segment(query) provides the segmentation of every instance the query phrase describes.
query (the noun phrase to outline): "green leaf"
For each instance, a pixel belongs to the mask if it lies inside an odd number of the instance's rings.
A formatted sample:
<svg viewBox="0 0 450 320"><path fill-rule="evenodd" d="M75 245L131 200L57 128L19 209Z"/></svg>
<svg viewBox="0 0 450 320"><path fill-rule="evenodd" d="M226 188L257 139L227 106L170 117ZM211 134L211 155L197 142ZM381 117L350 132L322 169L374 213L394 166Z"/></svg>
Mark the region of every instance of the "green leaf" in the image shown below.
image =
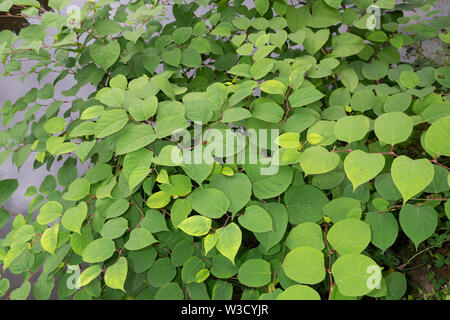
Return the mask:
<svg viewBox="0 0 450 320"><path fill-rule="evenodd" d="M274 65L274 64L270 59L266 58L262 58L258 60L250 67L250 74L252 78L256 80L262 78L268 74L272 69ZM235 104L230 103L231 106ZM248 97L248 94L244 95Z"/></svg>
<svg viewBox="0 0 450 320"><path fill-rule="evenodd" d="M398 233L398 224L395 218L392 214L393 213L385 212L380 213L368 212L365 218L365 221L370 224L371 229L372 233L372 237L371 241L376 247L380 248L383 252L392 245L393 245L397 237Z"/></svg>
<svg viewBox="0 0 450 320"><path fill-rule="evenodd" d="M109 287L113 289L119 289L125 292L124 285L128 271L128 263L126 257L120 257L116 263L112 265L107 268L104 276L105 284Z"/></svg>
<svg viewBox="0 0 450 320"><path fill-rule="evenodd" d="M374 123L374 130L376 135L380 141L387 144L394 145L407 140L412 133L413 125L413 120L405 114L401 112L391 112L383 114L376 119Z"/></svg>
<svg viewBox="0 0 450 320"><path fill-rule="evenodd" d="M334 129L334 133L337 139L343 141L350 143L356 141L362 140L370 129L370 125L369 118L361 115L355 116L348 116L340 118L336 123Z"/></svg>
<svg viewBox="0 0 450 320"><path fill-rule="evenodd" d="M290 149L296 149L301 147L300 141L300 134L297 132L286 132L281 135L277 138L275 142L280 146L283 148Z"/></svg>
<svg viewBox="0 0 450 320"><path fill-rule="evenodd" d="M255 0L255 7L257 12L262 16L266 13L269 8L269 1L267 0Z"/></svg>
<svg viewBox="0 0 450 320"><path fill-rule="evenodd" d="M129 126L124 129L122 134L117 143L116 150L117 155L127 154L145 147L156 140L156 136L151 127L151 126L143 124L138 125Z"/></svg>
<svg viewBox="0 0 450 320"><path fill-rule="evenodd" d="M115 239L122 236L128 228L128 222L125 218L119 217L120 218L116 218L108 220L103 226L101 232L100 232L103 238L108 239Z"/></svg>
<svg viewBox="0 0 450 320"><path fill-rule="evenodd" d="M66 200L73 201L77 201L82 199L88 195L90 191L90 184L88 180L84 178L79 178L74 181L69 185L68 190L68 191L63 194L63 199Z"/></svg>
<svg viewBox="0 0 450 320"><path fill-rule="evenodd" d="M58 117L55 117L48 119L44 126L45 131L46 131L51 134L54 134L63 131L66 125L66 122L64 118Z"/></svg>
<svg viewBox="0 0 450 320"><path fill-rule="evenodd" d="M167 182L160 185L160 189L165 192L166 192L175 197L182 196L184 196L190 193L192 189L192 185L191 181L189 177L185 175L177 174L178 175L173 175L170 177L170 181Z"/></svg>
<svg viewBox="0 0 450 320"><path fill-rule="evenodd" d="M286 86L280 81L276 80L266 80L260 85L260 89L264 92L268 93L269 94L277 94L282 95L284 94L286 90Z"/></svg>
<svg viewBox="0 0 450 320"><path fill-rule="evenodd" d="M216 232L218 235L218 240L216 246L217 250L230 261L234 264L234 259L241 245L242 239L242 233L240 229L236 224L232 222L225 227L217 230Z"/></svg>
<svg viewBox="0 0 450 320"><path fill-rule="evenodd" d="M386 76L389 68L387 64L383 62L378 60L375 60L371 62L363 65L362 68L362 73L367 79L372 80L379 80Z"/></svg>
<svg viewBox="0 0 450 320"><path fill-rule="evenodd" d="M285 194L285 202L289 216L289 221L294 224L298 224L304 222L319 222L323 217L322 207L329 201L325 194L322 191L315 187L310 185L294 185L289 188Z"/></svg>
<svg viewBox="0 0 450 320"><path fill-rule="evenodd" d="M364 40L360 37L352 33L345 32L333 37L332 38L332 44L333 48L332 55L338 57L345 57L357 54L363 50L365 46Z"/></svg>
<svg viewBox="0 0 450 320"><path fill-rule="evenodd" d="M271 215L272 221L272 226L273 230L268 232L260 233L254 233L256 238L266 250L270 249L280 242L284 236L287 228L288 220L288 215L285 206L279 203L271 202L273 203L267 203L262 207Z"/></svg>
<svg viewBox="0 0 450 320"><path fill-rule="evenodd" d="M412 95L408 93L403 92L401 93L397 93L387 97L387 98L384 103L383 107L386 113L387 112L401 112L406 111L409 107L411 103L412 99Z"/></svg>
<svg viewBox="0 0 450 320"><path fill-rule="evenodd" d="M267 284L271 281L271 275L272 275L270 263L264 260L260 259L249 259L244 262L240 267L238 271L238 278L239 282L246 286L251 287L261 287Z"/></svg>
<svg viewBox="0 0 450 320"><path fill-rule="evenodd" d="M158 100L154 95L143 100L139 100L132 104L130 107L129 111L131 116L137 121L146 121L156 113L158 104Z"/></svg>
<svg viewBox="0 0 450 320"><path fill-rule="evenodd" d="M374 106L376 101L375 95L371 89L362 89L357 91L356 91L351 98L351 100L350 105L353 110L358 111L364 112L373 109Z"/></svg>
<svg viewBox="0 0 450 320"><path fill-rule="evenodd" d="M69 5L72 2L69 0L49 0L49 6L59 11ZM105 20L100 20L103 21ZM108 19L107 21L109 21Z"/></svg>
<svg viewBox="0 0 450 320"><path fill-rule="evenodd" d="M375 184L376 190L385 200L397 200L401 198L401 194L398 190L393 181L390 173L386 173L388 174L382 174L378 176L375 180Z"/></svg>
<svg viewBox="0 0 450 320"><path fill-rule="evenodd" d="M55 224L51 227L46 229L42 235L40 242L43 249L52 254L53 254L57 247L59 224Z"/></svg>
<svg viewBox="0 0 450 320"><path fill-rule="evenodd" d="M171 200L171 196L170 194L163 191L159 191L154 193L147 199L146 205L150 208L162 208L166 206L170 201Z"/></svg>
<svg viewBox="0 0 450 320"><path fill-rule="evenodd" d="M342 294L347 296L354 297L365 295L372 291L373 289L370 284L370 280L373 276L374 271L381 276L381 271L377 263L367 256L361 254L353 253L354 254L349 254L339 257L334 263L331 268L332 274L336 282L337 287ZM377 273L376 270L380 270Z"/></svg>
<svg viewBox="0 0 450 320"><path fill-rule="evenodd" d="M186 42L190 37L192 34L192 28L190 27L179 27L181 28L177 28L172 34L172 38L174 42L178 44L182 44Z"/></svg>
<svg viewBox="0 0 450 320"><path fill-rule="evenodd" d="M119 33L123 30L122 29L121 25L117 22L113 20L107 19L98 19L94 24L94 29L97 35L101 36L102 37Z"/></svg>
<svg viewBox="0 0 450 320"><path fill-rule="evenodd" d="M199 188L192 193L190 197L191 204L193 209L199 213L209 218L219 218L223 216L227 211L230 205L230 202L225 194L221 191L217 189L212 188L202 189Z"/></svg>
<svg viewBox="0 0 450 320"><path fill-rule="evenodd" d="M286 239L286 246L291 250L295 249L295 248L304 246L314 248L320 251L324 249L325 245L322 234L322 230L320 226L316 223L309 222L305 222L298 225L293 228L289 233Z"/></svg>
<svg viewBox="0 0 450 320"><path fill-rule="evenodd" d="M86 202L81 202L79 205L69 209L65 212L62 218L61 222L64 227L68 230L81 234L81 227L87 215L87 207Z"/></svg>
<svg viewBox="0 0 450 320"><path fill-rule="evenodd" d="M338 74L340 79L346 88L351 92L353 92L357 86L359 82L356 72L351 68L346 68Z"/></svg>
<svg viewBox="0 0 450 320"><path fill-rule="evenodd" d="M104 88L100 90L99 90L96 96L100 102L108 106L113 107L121 107L125 99L125 96L123 90L118 88Z"/></svg>
<svg viewBox="0 0 450 320"><path fill-rule="evenodd" d="M325 3L331 7L334 8L338 9L341 4L342 0L325 0Z"/></svg>
<svg viewBox="0 0 450 320"><path fill-rule="evenodd" d="M52 222L58 218L62 213L63 209L62 205L58 202L54 201L50 201L43 204L40 209L37 218L37 222L42 225L46 225Z"/></svg>
<svg viewBox="0 0 450 320"><path fill-rule="evenodd" d="M227 176L220 174L215 174L211 177L210 186L215 189L219 190L224 193L230 202L229 208L227 210L234 215L246 205L250 200L252 192L252 185L249 179L245 174L241 173L237 173L232 176Z"/></svg>
<svg viewBox="0 0 450 320"><path fill-rule="evenodd" d="M385 159L383 155L379 154L369 153L359 150L354 150L347 155L344 161L344 169L346 174L348 178L352 183L353 187L353 191L355 191L357 187L364 183L369 181L377 176L381 171L384 167L385 163Z"/></svg>
<svg viewBox="0 0 450 320"><path fill-rule="evenodd" d="M307 149L301 153L300 160L300 165L305 174L305 175L316 174L320 174L328 172L333 170L338 166L340 161L340 157L336 153L330 152L326 149L320 146L314 146Z"/></svg>
<svg viewBox="0 0 450 320"><path fill-rule="evenodd" d="M128 121L128 117L125 111L121 109L115 109L113 110L105 111L100 117L95 126L95 138L102 138L110 135L122 129L126 125Z"/></svg>
<svg viewBox="0 0 450 320"><path fill-rule="evenodd" d="M0 181L0 190L3 190L0 194L0 206L4 205L6 202L17 189L18 187L18 183L17 179L6 179Z"/></svg>
<svg viewBox="0 0 450 320"><path fill-rule="evenodd" d="M29 280L25 280L22 285L18 288L17 288L10 293L10 300L26 300L28 297L30 293L31 289L31 284Z"/></svg>
<svg viewBox="0 0 450 320"><path fill-rule="evenodd" d="M131 231L129 239L125 244L125 248L129 250L139 250L149 246L157 241L153 236L147 229L143 228L138 228Z"/></svg>
<svg viewBox="0 0 450 320"><path fill-rule="evenodd" d="M211 226L211 219L200 215L196 215L183 220L179 225L178 223L178 228L179 228L186 233L190 235L198 237L206 234L209 233Z"/></svg>
<svg viewBox="0 0 450 320"><path fill-rule="evenodd" d="M325 215L329 217L333 223L346 219L351 218L360 219L362 211L361 208L361 204L359 200L352 198L344 197L340 197L334 199L325 205L323 208Z"/></svg>
<svg viewBox="0 0 450 320"><path fill-rule="evenodd" d="M146 210L145 218L141 221L141 226L149 231L149 232L154 233L165 231L168 231L165 217L162 213L156 210Z"/></svg>
<svg viewBox="0 0 450 320"><path fill-rule="evenodd" d="M272 219L270 215L267 211L260 207L255 205L251 205L245 209L245 213L238 218L239 224L245 228L253 232L260 232L258 233L268 232L273 230Z"/></svg>
<svg viewBox="0 0 450 320"><path fill-rule="evenodd" d="M83 287L87 285L93 280L99 276L102 272L102 269L100 265L92 265L85 269L80 275L79 282L78 284Z"/></svg>
<svg viewBox="0 0 450 320"><path fill-rule="evenodd" d="M199 184L200 184L211 174L214 165L212 164L202 163L204 164L186 164L183 167L184 172L193 180Z"/></svg>
<svg viewBox="0 0 450 320"><path fill-rule="evenodd" d="M112 41L105 45L99 44L94 44L89 47L89 53L93 61L103 69L106 70L105 71L115 63L119 57L121 49L118 41Z"/></svg>
<svg viewBox="0 0 450 320"><path fill-rule="evenodd" d="M414 88L418 85L420 81L419 76L415 73L411 71L404 71L400 73L399 80L398 80L402 86L406 87L407 88Z"/></svg>
<svg viewBox="0 0 450 320"><path fill-rule="evenodd" d="M393 160L391 168L391 174L394 183L402 195L403 199L403 203L406 203L409 199L423 191L433 180L434 176L434 169L432 164L426 159L413 160L406 156L400 156Z"/></svg>
<svg viewBox="0 0 450 320"><path fill-rule="evenodd" d="M169 258L163 257L155 261L150 267L147 273L147 279L149 284L154 287L161 287L172 281L175 276L177 272L175 268L172 264Z"/></svg>
<svg viewBox="0 0 450 320"><path fill-rule="evenodd" d="M75 150L77 146L73 143L63 143L64 139L64 137L60 137L52 136L47 140L46 145L47 149L49 153L56 156L61 154L68 153L69 153Z"/></svg>
<svg viewBox="0 0 450 320"><path fill-rule="evenodd" d="M433 123L428 129L425 134L424 145L425 149L428 153L434 157L441 156L450 156L450 116L446 116L439 119Z"/></svg>
<svg viewBox="0 0 450 320"><path fill-rule="evenodd" d="M10 286L10 283L8 279L6 278L4 278L0 280L0 297L4 296L8 290Z"/></svg>
<svg viewBox="0 0 450 320"><path fill-rule="evenodd" d="M178 48L176 47L169 50L165 50L161 56L162 60L167 64L174 67L178 67L179 64L181 60L181 50Z"/></svg>
<svg viewBox="0 0 450 320"><path fill-rule="evenodd" d="M181 118L178 116L169 116L158 120L156 124L154 129L156 133L157 138L162 138L173 134L177 132L178 130L187 128L188 127L188 123L186 119L185 118Z"/></svg>
<svg viewBox="0 0 450 320"><path fill-rule="evenodd" d="M254 104L252 108L252 116L263 121L274 123L279 122L282 118L284 114L284 110L276 103L272 100L268 98L262 98L255 100Z"/></svg>
<svg viewBox="0 0 450 320"><path fill-rule="evenodd" d="M201 283L205 281L210 275L210 271L207 269L200 269L202 270L198 271L195 277L195 282L197 283Z"/></svg>
<svg viewBox="0 0 450 320"><path fill-rule="evenodd" d="M157 300L183 300L185 296L178 283L173 282L163 285L155 294L154 299Z"/></svg>
<svg viewBox="0 0 450 320"><path fill-rule="evenodd" d="M436 229L437 225L437 213L432 207L428 206L416 206L407 204L400 210L399 219L400 225L402 229L405 233L413 242L417 249L420 243L432 236Z"/></svg>
<svg viewBox="0 0 450 320"><path fill-rule="evenodd" d="M325 274L324 256L322 252L314 248L306 246L301 246L290 251L286 256L282 266L283 270L287 277L299 283L308 284L315 284L324 280L326 273Z"/></svg>
<svg viewBox="0 0 450 320"><path fill-rule="evenodd" d="M225 122L235 122L249 118L252 116L248 109L243 108L239 107L235 107L235 108L228 109L223 112L222 121Z"/></svg>
<svg viewBox="0 0 450 320"><path fill-rule="evenodd" d="M310 104L324 97L323 93L313 87L306 87L308 88L303 88L296 91L292 94L289 97L289 102L293 108L300 107L305 105Z"/></svg>
<svg viewBox="0 0 450 320"><path fill-rule="evenodd" d="M83 261L90 263L95 263L102 262L108 259L112 256L115 251L115 244L111 239L99 238L89 243L85 249L82 256Z"/></svg>
<svg viewBox="0 0 450 320"><path fill-rule="evenodd" d="M194 283L196 280L196 276L198 272L205 268L205 262L200 259L199 257L195 256L191 256L191 257L187 259L183 265L181 272L181 277L182 281L186 284Z"/></svg>
<svg viewBox="0 0 450 320"><path fill-rule="evenodd" d="M331 32L327 29L321 29L314 33L313 31L309 29L305 29L306 35L303 44L307 52L312 55L314 54L323 47L328 40L330 33Z"/></svg>
<svg viewBox="0 0 450 320"><path fill-rule="evenodd" d="M252 183L253 192L256 197L262 199L267 199L275 197L279 195L285 191L290 185L292 180L293 174L292 168L285 166L279 167L277 174L270 175L262 174L262 167L254 165L249 165L244 167L246 172Z"/></svg>
<svg viewBox="0 0 450 320"><path fill-rule="evenodd" d="M369 224L357 219L344 219L334 224L330 229L327 238L332 247L337 250L340 256L342 256L353 253L360 253L367 247L371 239L371 232Z"/></svg>
<svg viewBox="0 0 450 320"><path fill-rule="evenodd" d="M304 285L292 285L287 288L281 293L277 296L276 300L320 300L320 295L315 290L308 286Z"/></svg>
<svg viewBox="0 0 450 320"><path fill-rule="evenodd" d="M315 28L323 28L331 26L337 23L341 18L341 16L338 10L329 6L322 0L319 0L312 3L312 15L308 21L308 26Z"/></svg>
<svg viewBox="0 0 450 320"><path fill-rule="evenodd" d="M398 272L394 272L389 274L388 274L385 279L387 288L387 291L386 300L397 300L401 299L406 292L407 288L407 281L404 273Z"/></svg>

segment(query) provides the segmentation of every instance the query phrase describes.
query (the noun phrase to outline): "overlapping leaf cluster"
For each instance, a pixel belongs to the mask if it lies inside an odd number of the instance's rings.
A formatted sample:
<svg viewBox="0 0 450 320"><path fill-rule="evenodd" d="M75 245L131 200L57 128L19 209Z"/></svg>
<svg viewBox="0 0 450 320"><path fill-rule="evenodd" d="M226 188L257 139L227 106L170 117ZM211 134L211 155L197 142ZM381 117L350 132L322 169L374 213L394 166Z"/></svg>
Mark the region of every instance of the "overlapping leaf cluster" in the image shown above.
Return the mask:
<svg viewBox="0 0 450 320"><path fill-rule="evenodd" d="M145 0L133 1L126 5L112 0L88 1L80 11L81 25L69 26L66 16L56 13L69 5L71 0L49 0L52 11L43 10L35 0L1 2L0 11L7 11L14 5L23 7L22 15L39 17L39 22L23 29L18 36L8 31L0 31L0 46L5 76L35 74L46 85L30 89L21 99L3 105L0 162L10 158L19 169L27 158L34 158L34 167L52 168L56 162L63 163L56 176L48 175L39 187L30 187L24 196L32 198L26 215L0 210L0 226L12 220L12 230L0 243L0 262L3 270L22 275L25 282L18 288L10 288L5 276L0 281L0 294L13 299L26 299L31 292L36 299L47 299L54 290L59 299L319 299L401 298L407 286L401 268L391 273L382 257L399 237L411 239L416 248L434 234L438 225L448 225L450 133L449 67L417 66L400 62L400 50L413 42L438 37L448 43L448 20L434 17L433 22L409 25L406 33L398 31L408 20L393 0L379 0L374 3L382 10L380 29L370 29L368 8L374 1L317 0L304 2L255 0L249 8L240 1L199 1L182 5L180 0L168 6ZM219 160L248 152L249 144L244 148L225 148L207 134L212 127L235 139L240 137L240 127L258 130L280 129L280 137L269 137L269 153L279 154L279 170L273 175L261 174L262 164L223 163ZM193 122L203 122L203 136L193 136L194 148L216 146L213 164L176 163L173 156L181 142L171 141L171 134L179 128L193 131ZM0 182L0 206L17 190L17 180L4 180ZM89 83L98 89L86 99L76 97L80 89ZM72 88L60 91L59 82L73 76L75 84ZM78 173L77 164L90 163L86 174ZM50 43L46 32L57 29L56 37ZM34 61L30 71L22 67L23 61ZM164 11L171 11L175 21L164 19ZM80 278L67 272L79 266ZM379 286L370 286L381 275Z"/></svg>

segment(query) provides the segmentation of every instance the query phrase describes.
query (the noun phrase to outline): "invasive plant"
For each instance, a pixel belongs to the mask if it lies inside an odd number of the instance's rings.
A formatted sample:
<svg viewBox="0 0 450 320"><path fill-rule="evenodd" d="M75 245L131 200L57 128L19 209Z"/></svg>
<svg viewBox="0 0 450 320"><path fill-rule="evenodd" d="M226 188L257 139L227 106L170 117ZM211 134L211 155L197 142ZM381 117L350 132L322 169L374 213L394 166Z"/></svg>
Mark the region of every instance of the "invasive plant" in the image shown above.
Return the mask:
<svg viewBox="0 0 450 320"><path fill-rule="evenodd" d="M1 110L0 164L8 158L20 169L26 159L33 156L35 168L61 166L56 176L48 175L39 187L29 187L24 196L31 198L27 214L0 209L0 227L12 220L11 232L0 243L1 270L22 275L24 283L15 289L5 277L0 278L0 294L12 299L26 299L31 292L36 299L48 299L56 286L59 299L358 299L363 297L400 300L408 289L404 270L409 261L397 261L390 247L414 244L414 251L431 237L440 239L436 246L448 240L450 127L449 66L411 65L400 62L400 50L412 44L435 38L448 45L449 17L434 17L430 2L422 7L430 19L405 26L409 21L401 11L418 8L414 2L396 6L396 0L316 0L312 1L256 0L249 5L240 1L197 1L186 4L179 0L171 4L147 0L133 1L126 5L113 0L88 1L78 10L72 7L67 17L64 13L71 0L49 0L49 11L34 0L3 0L0 11L21 8L15 15L36 18L17 35L8 30L0 32L0 51L5 76L36 76L46 85L32 89L15 102L6 101ZM16 179L0 180L0 205L4 205L19 185ZM89 84L97 88L86 98L79 97L79 90ZM75 85L66 91L58 88L63 79L75 79ZM80 174L76 165L88 163L88 171ZM46 35L54 29L57 34L51 39ZM174 20L164 18L171 10Z"/></svg>

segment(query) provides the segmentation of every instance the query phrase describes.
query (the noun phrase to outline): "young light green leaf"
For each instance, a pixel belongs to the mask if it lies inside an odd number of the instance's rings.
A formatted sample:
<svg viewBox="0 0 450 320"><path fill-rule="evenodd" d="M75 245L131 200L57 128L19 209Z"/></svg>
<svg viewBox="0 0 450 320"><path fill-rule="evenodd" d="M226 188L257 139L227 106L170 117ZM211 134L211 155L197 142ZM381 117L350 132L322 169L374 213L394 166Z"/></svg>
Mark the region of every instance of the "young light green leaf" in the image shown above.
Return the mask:
<svg viewBox="0 0 450 320"><path fill-rule="evenodd" d="M369 224L357 219L344 219L334 224L330 229L327 238L332 247L337 250L340 256L342 256L353 253L360 253L367 247L371 239L371 232Z"/></svg>
<svg viewBox="0 0 450 320"><path fill-rule="evenodd" d="M347 155L344 161L344 169L347 176L353 185L353 192L359 186L364 183L369 181L377 176L381 171L384 167L385 163L385 159L383 155L379 154L369 153L359 150L354 150Z"/></svg>
<svg viewBox="0 0 450 320"><path fill-rule="evenodd" d="M203 216L201 215L197 215L184 219L179 225L178 223L178 228L190 235L199 237L208 233L209 233L211 226L211 219Z"/></svg>
<svg viewBox="0 0 450 320"><path fill-rule="evenodd" d="M432 164L426 159L421 159L413 160L406 156L400 156L395 158L391 167L391 174L394 183L402 195L403 199L403 203L406 203L409 199L423 191L433 180L434 176L434 169Z"/></svg>
<svg viewBox="0 0 450 320"><path fill-rule="evenodd" d="M286 256L282 266L285 273L289 278L299 283L308 284L315 284L324 280L325 276L324 256L322 252L315 248L304 246L300 246L290 251Z"/></svg>
<svg viewBox="0 0 450 320"><path fill-rule="evenodd" d="M238 218L239 224L245 228L251 231L260 233L272 231L273 229L272 219L270 215L267 211L260 207L255 205L251 205L245 209L245 213Z"/></svg>
<svg viewBox="0 0 450 320"><path fill-rule="evenodd" d="M62 225L68 230L81 234L81 227L86 217L87 213L87 207L86 202L81 202L80 204L74 207L67 210L64 214L61 221Z"/></svg>
<svg viewBox="0 0 450 320"><path fill-rule="evenodd" d="M121 290L125 292L124 285L128 271L128 260L124 257L120 257L116 263L108 267L105 273L104 279L107 286L113 289L117 289Z"/></svg>
<svg viewBox="0 0 450 320"><path fill-rule="evenodd" d="M42 246L43 249L52 254L53 254L57 247L59 224L54 224L53 226L46 229L42 235L40 242Z"/></svg>
<svg viewBox="0 0 450 320"><path fill-rule="evenodd" d="M340 157L336 153L330 152L326 149L320 146L314 146L307 149L301 153L300 160L300 165L302 169L305 173L305 175L314 174L322 174L333 170L338 166L340 161Z"/></svg>
<svg viewBox="0 0 450 320"><path fill-rule="evenodd" d="M234 259L241 245L242 239L242 233L240 229L236 224L232 222L225 227L217 230L216 233L218 233L218 240L216 246L217 250L224 256L234 264Z"/></svg>

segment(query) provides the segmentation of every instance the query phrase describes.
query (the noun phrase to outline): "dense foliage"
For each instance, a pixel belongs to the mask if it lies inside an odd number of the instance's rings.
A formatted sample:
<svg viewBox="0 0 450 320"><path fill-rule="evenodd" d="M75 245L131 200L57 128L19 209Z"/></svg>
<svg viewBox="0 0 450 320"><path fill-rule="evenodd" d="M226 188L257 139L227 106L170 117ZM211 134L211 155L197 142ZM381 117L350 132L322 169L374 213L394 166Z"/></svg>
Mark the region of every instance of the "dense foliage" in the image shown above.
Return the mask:
<svg viewBox="0 0 450 320"><path fill-rule="evenodd" d="M0 209L0 227L12 220L11 232L0 243L0 264L4 273L0 281L0 294L12 299L26 299L31 292L35 299L48 299L55 288L58 299L357 299L363 298L402 299L407 289L404 267L425 247L440 247L448 238L449 197L450 105L446 90L450 85L450 67L400 62L401 49L433 37L449 44L449 17L439 17L424 0L395 6L395 0L373 0L254 1L249 8L240 1L196 1L188 4L140 0L125 5L113 0L89 1L69 19L64 13L71 0L49 0L49 11L34 0L3 0L0 11L16 10L18 16L34 17L36 22L22 29L18 35L8 30L0 32L0 48L5 76L35 76L46 85L31 89L16 102L6 102L1 109L0 164L10 157L19 170L26 159L33 156L35 168L61 165L56 177L49 174L40 186L30 187L24 196L32 198L26 214ZM249 164L232 161L253 149L248 130L259 132L278 128L280 135L271 134L255 144L270 156ZM183 150L214 150L213 163L176 162L174 156ZM15 179L0 181L0 205L4 205L19 185ZM390 251L393 246L414 247L409 256L397 263ZM23 275L22 286L11 289L4 272ZM427 20L418 22L418 16L405 17L403 11L417 8L427 13ZM97 88L86 100L76 95L88 83ZM244 146L215 139L211 131L244 142ZM67 90L59 89L62 80L73 77L75 85ZM177 140L171 135L182 129L192 137ZM89 163L88 172L80 174L76 165ZM269 160L276 172L265 174Z"/></svg>

